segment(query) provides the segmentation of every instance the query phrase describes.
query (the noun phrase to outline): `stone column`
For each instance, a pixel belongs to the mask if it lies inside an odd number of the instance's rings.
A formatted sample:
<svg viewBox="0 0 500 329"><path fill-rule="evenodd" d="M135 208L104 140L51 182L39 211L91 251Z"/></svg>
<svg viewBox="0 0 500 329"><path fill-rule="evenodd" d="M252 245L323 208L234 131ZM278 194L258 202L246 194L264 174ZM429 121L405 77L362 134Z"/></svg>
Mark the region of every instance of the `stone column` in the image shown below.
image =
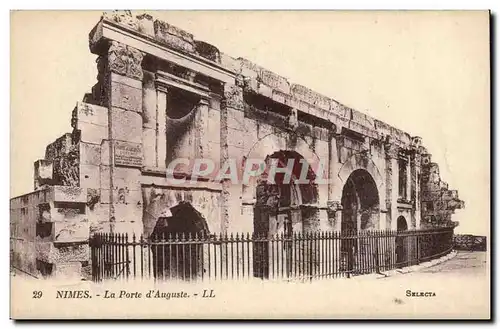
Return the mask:
<svg viewBox="0 0 500 329"><path fill-rule="evenodd" d="M328 209L325 207L321 207L318 209L319 215L318 213L319 219L319 230L323 232L326 232L333 231L333 220L330 219Z"/></svg>
<svg viewBox="0 0 500 329"><path fill-rule="evenodd" d="M328 154L329 158L328 167L328 193L327 210L328 218L332 231L341 231L341 211L342 207L340 202L343 187L338 176L341 165L339 161L337 142L338 133L337 130L337 126L333 125L329 137L329 141Z"/></svg>
<svg viewBox="0 0 500 329"><path fill-rule="evenodd" d="M197 106L195 120L195 144L194 142L195 150L194 154L198 158L210 158L208 143L208 139L209 103L209 99L201 98Z"/></svg>
<svg viewBox="0 0 500 329"><path fill-rule="evenodd" d="M143 88L143 110L142 114L143 118L143 144L144 166L153 167L157 167L156 148L157 114L156 116L157 108L157 94L154 81L155 79L154 73L145 71L144 73Z"/></svg>
<svg viewBox="0 0 500 329"><path fill-rule="evenodd" d="M157 168L166 168L167 160L173 160L171 159L167 159L167 133L166 129L167 117L166 115L167 111L167 97L168 91L166 87L162 87L157 89L157 100L156 123L156 163Z"/></svg>
<svg viewBox="0 0 500 329"><path fill-rule="evenodd" d="M331 201L339 199L339 196L341 196L342 191L342 187L338 175L341 165L338 154L337 139L338 135L336 126L334 126L330 132L329 138L328 157L329 155L328 170L328 200ZM335 195L336 191L340 195ZM340 191L338 190L340 186Z"/></svg>
<svg viewBox="0 0 500 329"><path fill-rule="evenodd" d="M384 146L385 150L386 168L386 200L387 216L386 227L389 229L396 229L397 219L397 210L398 188L398 147L388 141Z"/></svg>
<svg viewBox="0 0 500 329"><path fill-rule="evenodd" d="M110 232L142 234L142 200L140 179L143 162L142 142L143 130L142 105L143 93L143 78L142 63L143 55L139 50L112 40L107 53L108 67L109 71L108 106L109 163L101 169L101 182L102 190L101 197L107 193L109 197Z"/></svg>
<svg viewBox="0 0 500 329"><path fill-rule="evenodd" d="M222 167L226 163L231 156L236 157L236 155L230 147L228 141L229 137L228 116L238 111L243 111L244 102L243 99L243 81L239 79L233 84L224 84L224 96L221 101L220 122L220 162ZM238 211L241 207L241 198L242 189L232 188L230 187L231 181L226 179L222 182L221 203L221 231L226 233L229 226L230 217L234 218L231 220L237 220Z"/></svg>
<svg viewBox="0 0 500 329"><path fill-rule="evenodd" d="M421 199L420 195L421 191L420 184L421 162L421 156L420 152L418 148L414 148L411 157L411 175L412 185L411 198L413 203L414 211L414 217L415 227L413 228L419 229L421 220Z"/></svg>
<svg viewBox="0 0 500 329"><path fill-rule="evenodd" d="M303 232L310 238L305 240L305 244L301 250L299 251L303 253L305 267L302 272L307 275L310 274L317 273L321 260L320 261L321 248L318 248L317 243L316 245L317 237L315 240L315 234L319 234L320 226L320 210L318 207L311 205L300 205L303 224Z"/></svg>
<svg viewBox="0 0 500 329"><path fill-rule="evenodd" d="M253 225L254 227L254 209L256 202L255 194L256 196L256 190L255 181L249 181L250 184L242 186L242 208L241 225L239 225L240 231L247 233L252 233L254 230Z"/></svg>
<svg viewBox="0 0 500 329"><path fill-rule="evenodd" d="M410 155L408 154L406 158L406 173L407 175L406 180L407 184L406 191L406 200L411 200L412 176L412 172Z"/></svg>

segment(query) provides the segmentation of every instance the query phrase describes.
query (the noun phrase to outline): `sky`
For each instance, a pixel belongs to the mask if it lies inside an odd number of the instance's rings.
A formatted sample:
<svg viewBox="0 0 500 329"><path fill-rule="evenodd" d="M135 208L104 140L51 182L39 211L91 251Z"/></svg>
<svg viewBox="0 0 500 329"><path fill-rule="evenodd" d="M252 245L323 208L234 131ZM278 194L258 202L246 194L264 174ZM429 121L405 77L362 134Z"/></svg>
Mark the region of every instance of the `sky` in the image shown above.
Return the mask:
<svg viewBox="0 0 500 329"><path fill-rule="evenodd" d="M466 206L464 210L458 210L453 219L461 222L456 232L488 235L490 216L490 126L489 25L487 12L334 12L322 11L300 12L296 11L278 12L261 11L217 12L184 11L180 12L149 12L154 16L193 33L195 38L212 44L233 57L244 57L296 83L303 85L416 136L421 136L434 161L440 165L441 176L453 189L457 189ZM97 70L94 56L88 50L88 34L100 18L101 12L32 11L28 12L13 12L11 16L11 109L10 113L11 161L10 197L33 191L33 162L44 157L45 146L70 130L71 111L96 82Z"/></svg>

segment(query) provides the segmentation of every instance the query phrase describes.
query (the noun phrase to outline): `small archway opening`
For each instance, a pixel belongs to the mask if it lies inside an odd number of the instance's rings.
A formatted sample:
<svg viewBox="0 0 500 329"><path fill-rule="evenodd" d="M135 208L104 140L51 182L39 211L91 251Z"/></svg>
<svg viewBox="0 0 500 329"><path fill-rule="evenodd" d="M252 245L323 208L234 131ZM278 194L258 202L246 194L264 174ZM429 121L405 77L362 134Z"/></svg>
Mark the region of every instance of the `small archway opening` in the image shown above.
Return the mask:
<svg viewBox="0 0 500 329"><path fill-rule="evenodd" d="M408 230L408 227L407 222L404 216L399 216L397 219L397 231L404 231Z"/></svg>
<svg viewBox="0 0 500 329"><path fill-rule="evenodd" d="M408 226L407 221L404 216L399 216L397 219L397 230L398 234L396 237L395 245L396 257L396 263L399 268L403 267L408 265L408 240L409 236L401 235L399 234L403 233L408 230Z"/></svg>
<svg viewBox="0 0 500 329"><path fill-rule="evenodd" d="M152 247L152 261L155 278L189 280L197 277L203 270L203 245L193 245L171 244L161 243ZM195 209L189 202L183 201L170 208L170 216L165 216L159 217L150 237L152 241L162 241L174 239L178 241L206 237L210 234L209 228L205 219L202 214Z"/></svg>

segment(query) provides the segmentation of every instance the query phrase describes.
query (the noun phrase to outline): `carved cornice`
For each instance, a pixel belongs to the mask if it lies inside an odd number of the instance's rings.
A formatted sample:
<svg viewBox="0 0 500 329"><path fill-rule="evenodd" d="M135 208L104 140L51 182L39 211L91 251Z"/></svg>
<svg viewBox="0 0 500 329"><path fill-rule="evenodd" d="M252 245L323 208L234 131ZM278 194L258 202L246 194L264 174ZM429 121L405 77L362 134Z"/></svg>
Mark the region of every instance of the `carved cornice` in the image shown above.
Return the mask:
<svg viewBox="0 0 500 329"><path fill-rule="evenodd" d="M227 107L240 110L243 110L244 108L243 91L241 86L236 85L226 84L224 87L224 96L221 102L222 107Z"/></svg>
<svg viewBox="0 0 500 329"><path fill-rule="evenodd" d="M141 64L143 59L143 54L138 50L134 48L120 43L115 41L112 41L108 51L108 66L110 71L121 75L140 80L143 78L143 73Z"/></svg>
<svg viewBox="0 0 500 329"><path fill-rule="evenodd" d="M184 91L197 96L208 101L210 97L210 89L202 85L197 83L177 76L166 72L161 71L157 71L155 75L155 82L157 89L163 92L168 93L168 89L171 87Z"/></svg>

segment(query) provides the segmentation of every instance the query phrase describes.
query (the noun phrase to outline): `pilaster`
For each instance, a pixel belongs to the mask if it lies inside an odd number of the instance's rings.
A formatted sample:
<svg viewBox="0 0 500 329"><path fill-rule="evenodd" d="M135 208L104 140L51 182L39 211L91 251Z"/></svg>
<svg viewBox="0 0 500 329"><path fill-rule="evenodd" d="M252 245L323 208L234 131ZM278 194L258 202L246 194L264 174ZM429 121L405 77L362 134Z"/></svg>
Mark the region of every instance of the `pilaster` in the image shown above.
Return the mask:
<svg viewBox="0 0 500 329"><path fill-rule="evenodd" d="M101 203L109 203L109 212L110 232L133 232L137 234L142 233L142 226L136 224L142 216L142 200L140 190L140 177L143 164L143 118L142 114L143 108L143 78L142 63L143 55L139 50L112 40L107 51L101 58L107 57L107 81L108 119L108 150L102 149L101 152L108 153L108 165L101 165Z"/></svg>
<svg viewBox="0 0 500 329"><path fill-rule="evenodd" d="M387 141L384 146L385 153L386 167L386 205L387 211L386 216L386 228L391 229L396 229L397 210L398 188L398 157L399 147L393 144L389 141Z"/></svg>
<svg viewBox="0 0 500 329"><path fill-rule="evenodd" d="M209 142L208 137L209 108L209 99L205 98L201 98L197 106L195 120L195 154L197 158L211 158L208 142Z"/></svg>
<svg viewBox="0 0 500 329"><path fill-rule="evenodd" d="M421 138L417 136L412 138L411 168L411 180L412 182L411 199L414 206L414 212L415 228L418 229L420 228L421 218L421 182L420 178L421 174L422 153L421 142Z"/></svg>
<svg viewBox="0 0 500 329"><path fill-rule="evenodd" d="M236 79L235 84L224 84L224 96L221 101L220 120L220 162L222 167L229 160L231 152L229 145L229 134L228 119L230 112L239 111L243 111L244 106L243 95L243 80ZM235 188L231 186L231 181L226 179L221 182L222 186L221 199L221 231L226 232L229 226L230 219L233 215L236 216L241 212L241 198L242 188Z"/></svg>
<svg viewBox="0 0 500 329"><path fill-rule="evenodd" d="M156 167L161 168L166 168L167 158L167 130L166 126L167 122L167 100L168 90L165 86L157 89L157 97L156 120Z"/></svg>
<svg viewBox="0 0 500 329"><path fill-rule="evenodd" d="M339 150L337 143L337 139L339 135L339 132L337 126L333 125L331 129L329 134L328 155L328 202L333 202L341 198L342 188L342 184L338 176L340 169L342 164L340 163L338 154Z"/></svg>

